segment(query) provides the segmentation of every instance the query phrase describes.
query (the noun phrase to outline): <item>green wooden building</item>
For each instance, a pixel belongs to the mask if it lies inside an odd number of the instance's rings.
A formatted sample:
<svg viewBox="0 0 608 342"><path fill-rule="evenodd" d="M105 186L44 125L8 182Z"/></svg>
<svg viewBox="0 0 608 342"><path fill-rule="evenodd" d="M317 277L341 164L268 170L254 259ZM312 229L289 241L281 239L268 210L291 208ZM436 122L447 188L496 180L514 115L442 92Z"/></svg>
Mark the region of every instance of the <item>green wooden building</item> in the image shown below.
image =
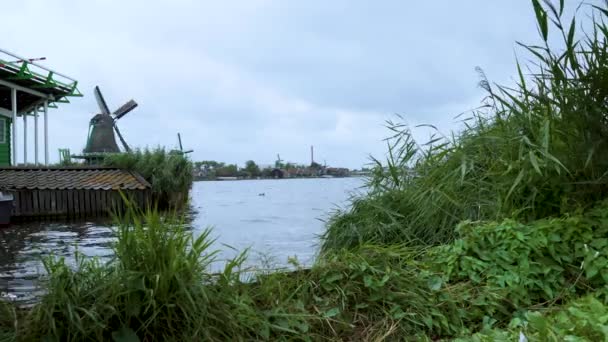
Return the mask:
<svg viewBox="0 0 608 342"><path fill-rule="evenodd" d="M59 103L69 103L69 97L82 96L77 87L78 81L38 64L32 59L24 58L0 48L0 167L27 165L48 165L49 161L48 140L48 114L50 108L56 108ZM28 143L33 139L34 149L34 156L28 156ZM39 148L42 143L42 152ZM38 119L42 116L42 122Z"/></svg>
<svg viewBox="0 0 608 342"><path fill-rule="evenodd" d="M10 141L11 137L10 132L12 119L8 117L4 116L0 116L0 166L7 166L11 165L11 146Z"/></svg>

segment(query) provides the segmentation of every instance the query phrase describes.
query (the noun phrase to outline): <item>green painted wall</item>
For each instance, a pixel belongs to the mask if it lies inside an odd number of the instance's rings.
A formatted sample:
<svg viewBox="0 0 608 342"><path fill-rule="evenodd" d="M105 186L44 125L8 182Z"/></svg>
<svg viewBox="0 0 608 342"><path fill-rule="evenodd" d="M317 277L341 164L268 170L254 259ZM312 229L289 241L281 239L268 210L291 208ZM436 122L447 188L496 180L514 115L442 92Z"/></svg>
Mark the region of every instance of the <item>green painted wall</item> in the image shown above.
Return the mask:
<svg viewBox="0 0 608 342"><path fill-rule="evenodd" d="M11 120L12 119L0 116L0 121L4 120L4 141L0 141L0 166L11 166L11 144L10 146L11 137L10 135L11 131L10 126ZM0 123L0 127L3 125ZM0 139L2 136L0 133Z"/></svg>

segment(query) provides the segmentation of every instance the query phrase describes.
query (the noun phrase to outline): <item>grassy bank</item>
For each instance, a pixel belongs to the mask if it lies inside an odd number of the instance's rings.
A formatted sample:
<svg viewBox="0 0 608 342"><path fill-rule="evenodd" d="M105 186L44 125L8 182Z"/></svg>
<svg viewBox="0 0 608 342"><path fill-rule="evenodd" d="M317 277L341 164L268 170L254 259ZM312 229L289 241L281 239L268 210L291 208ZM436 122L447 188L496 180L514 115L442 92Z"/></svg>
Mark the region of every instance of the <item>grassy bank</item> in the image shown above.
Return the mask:
<svg viewBox="0 0 608 342"><path fill-rule="evenodd" d="M18 313L11 304L0 305L0 337L11 340L52 340L63 341L108 340L122 341L177 340L243 341L256 340L456 340L469 341L509 340L523 334L533 341L559 340L606 341L608 270L608 154L607 150L608 64L606 19L608 7L588 8L595 13L594 31L578 34L575 20L563 20L560 5L551 6L532 1L542 37L540 46L527 48L535 60L527 77L519 65L519 84L511 88L495 86L483 79L481 84L488 91L487 106L475 112L464 131L454 137L434 139L426 144L417 144L405 126L392 122L387 161L379 161L369 182L370 195L354 200L350 209L337 213L328 224L321 254L311 269L288 273L252 273L243 269L245 254L228 262L220 275L206 271L215 258L208 232L194 238L175 217L131 211L118 219L115 259L106 264L82 257L74 270L61 259L45 260L49 276L45 284L47 293L33 309ZM549 49L549 33L563 40L563 48Z"/></svg>
<svg viewBox="0 0 608 342"><path fill-rule="evenodd" d="M459 239L438 247L424 248L401 245L366 245L325 255L310 269L292 273L255 274L253 279L247 279L242 268L244 255L229 262L220 274L209 274L206 269L215 256L207 232L195 239L179 222L152 212L123 217L117 230L118 240L114 247L116 258L108 264L101 264L94 259L80 258L75 271L61 259L49 259L45 262L49 275L45 285L48 292L33 309L17 315L11 306L5 306L0 325L0 335L10 340L45 340L68 341L99 340L129 341L142 340L373 340L389 337L410 340L465 337L477 332L477 339L522 331L530 336L543 333L542 328L562 338L571 333L593 340L605 332L595 325L604 318L606 296L608 251L608 202L602 202L590 210L563 218L538 220L527 224L511 220L485 223L464 223L458 226ZM573 332L565 326L565 319L577 320L580 329ZM587 311L572 311L582 304Z"/></svg>
<svg viewBox="0 0 608 342"><path fill-rule="evenodd" d="M464 121L466 127L462 132L447 137L440 134L425 143L415 141L407 127L399 122L390 122L391 137L387 139L389 150L386 160L376 159L373 175L369 180L371 195L355 201L350 209L334 217L324 238L324 249L350 248L362 242L423 244L434 245L448 242L455 238L454 230L458 222L465 220L493 220L511 217L526 221L560 214L587 207L608 195L608 158L607 87L608 58L606 40L605 7L583 6L577 20L563 17L560 5L543 6L532 0L541 33L540 43L522 47L526 59L532 59L527 65L517 65L516 85L508 87L491 84L480 69L481 85L488 93L483 105ZM594 26L584 34L576 25L591 12L594 16Z"/></svg>
<svg viewBox="0 0 608 342"><path fill-rule="evenodd" d="M184 154L174 153L167 152L164 148L157 148L152 150L147 149L107 156L104 161L104 165L109 166L118 167L137 172L151 184L154 200L158 203L160 207L180 207L188 198L188 193L193 182L193 165L191 161L186 158Z"/></svg>

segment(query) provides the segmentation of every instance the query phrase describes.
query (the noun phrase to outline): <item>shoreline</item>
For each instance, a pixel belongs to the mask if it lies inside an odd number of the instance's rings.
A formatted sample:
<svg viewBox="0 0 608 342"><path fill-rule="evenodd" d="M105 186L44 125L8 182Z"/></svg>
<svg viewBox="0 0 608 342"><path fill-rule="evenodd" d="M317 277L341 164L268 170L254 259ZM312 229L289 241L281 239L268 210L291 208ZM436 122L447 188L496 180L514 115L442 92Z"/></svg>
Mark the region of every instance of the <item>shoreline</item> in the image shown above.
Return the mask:
<svg viewBox="0 0 608 342"><path fill-rule="evenodd" d="M223 181L221 182L230 181L252 181L275 180L285 180L308 179L332 179L355 178L363 178L369 175L351 175L349 176L342 176L320 177L298 177L276 178L265 177L253 178L226 177L220 177L213 179L194 179L194 182L202 182Z"/></svg>

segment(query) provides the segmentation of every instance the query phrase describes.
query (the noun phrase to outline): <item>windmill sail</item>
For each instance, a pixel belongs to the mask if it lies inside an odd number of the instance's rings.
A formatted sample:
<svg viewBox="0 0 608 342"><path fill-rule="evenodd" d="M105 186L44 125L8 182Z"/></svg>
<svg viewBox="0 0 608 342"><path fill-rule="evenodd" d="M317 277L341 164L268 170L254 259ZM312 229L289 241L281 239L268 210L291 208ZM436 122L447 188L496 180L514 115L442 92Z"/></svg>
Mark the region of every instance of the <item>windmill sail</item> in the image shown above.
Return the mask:
<svg viewBox="0 0 608 342"><path fill-rule="evenodd" d="M131 150L130 148L124 139L120 131L116 125L115 123L114 128L126 152L131 152Z"/></svg>
<svg viewBox="0 0 608 342"><path fill-rule="evenodd" d="M102 114L110 115L110 111L106 102L98 86L96 86L94 90L94 92L97 102Z"/></svg>
<svg viewBox="0 0 608 342"><path fill-rule="evenodd" d="M139 105L133 100L130 100L122 106L116 110L113 114L114 114L116 120L120 119L122 117L131 111Z"/></svg>

